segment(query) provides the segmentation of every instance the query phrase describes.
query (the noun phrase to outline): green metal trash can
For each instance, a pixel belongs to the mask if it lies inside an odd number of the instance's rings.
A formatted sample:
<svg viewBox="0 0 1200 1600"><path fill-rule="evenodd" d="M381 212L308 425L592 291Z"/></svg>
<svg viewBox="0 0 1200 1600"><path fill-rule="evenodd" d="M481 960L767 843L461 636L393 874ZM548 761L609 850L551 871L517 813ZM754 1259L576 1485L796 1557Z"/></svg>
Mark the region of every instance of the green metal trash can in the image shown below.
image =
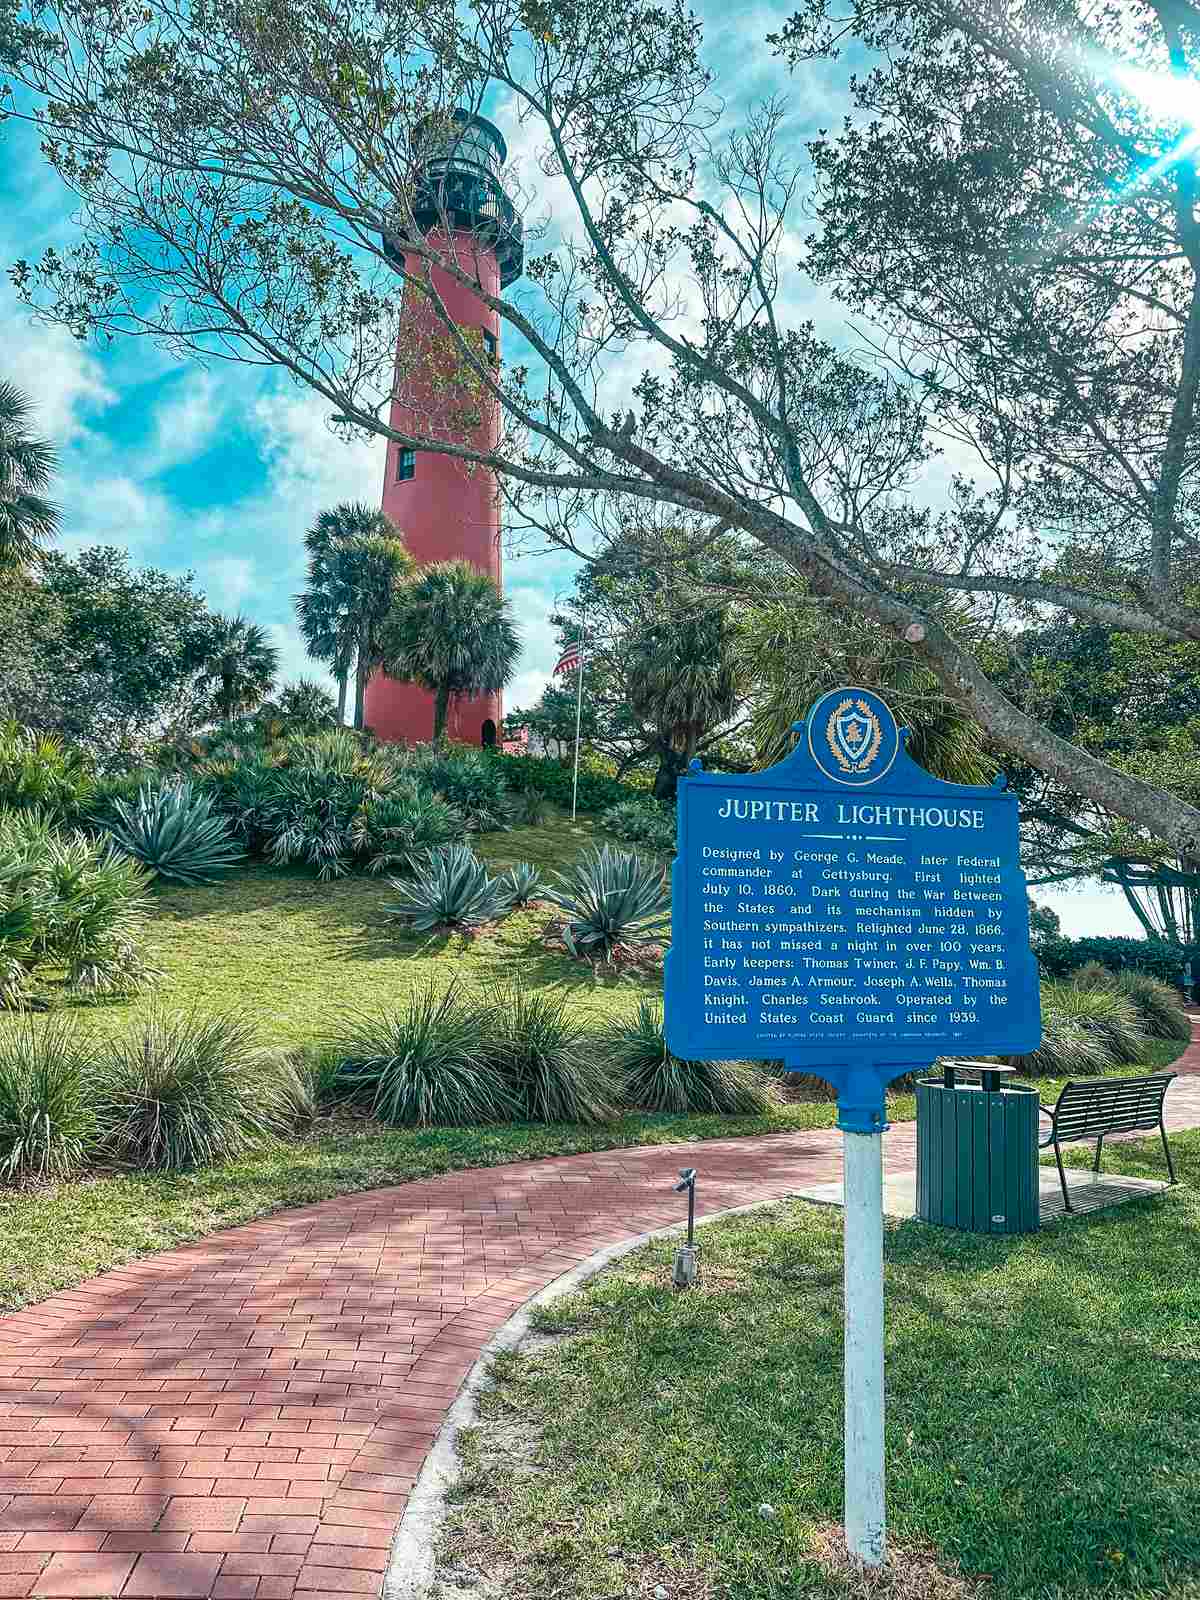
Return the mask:
<svg viewBox="0 0 1200 1600"><path fill-rule="evenodd" d="M979 1233L1010 1234L1036 1231L1039 1226L1038 1135L1039 1096L1035 1089L1018 1084L1001 1085L1016 1069L985 1062L943 1061L941 1075L917 1081L917 1216L924 1221Z"/></svg>

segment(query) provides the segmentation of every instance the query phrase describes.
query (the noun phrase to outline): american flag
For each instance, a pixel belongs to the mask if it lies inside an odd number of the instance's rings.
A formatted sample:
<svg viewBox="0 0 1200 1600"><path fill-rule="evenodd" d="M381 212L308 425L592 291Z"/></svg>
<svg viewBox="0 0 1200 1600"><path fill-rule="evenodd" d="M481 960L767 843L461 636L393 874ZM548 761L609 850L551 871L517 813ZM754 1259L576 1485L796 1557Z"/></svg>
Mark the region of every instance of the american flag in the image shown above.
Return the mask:
<svg viewBox="0 0 1200 1600"><path fill-rule="evenodd" d="M583 656L583 648L581 643L577 641L565 647L554 669L554 674L571 673L578 669L581 664Z"/></svg>

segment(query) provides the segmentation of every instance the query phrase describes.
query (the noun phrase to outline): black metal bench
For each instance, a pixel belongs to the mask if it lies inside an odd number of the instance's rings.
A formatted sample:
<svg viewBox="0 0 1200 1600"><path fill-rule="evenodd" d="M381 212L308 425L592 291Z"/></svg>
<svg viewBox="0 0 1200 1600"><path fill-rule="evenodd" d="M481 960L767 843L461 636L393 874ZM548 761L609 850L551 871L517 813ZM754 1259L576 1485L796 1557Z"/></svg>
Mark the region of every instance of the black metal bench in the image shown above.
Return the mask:
<svg viewBox="0 0 1200 1600"><path fill-rule="evenodd" d="M1164 1072L1135 1077L1109 1077L1066 1082L1053 1109L1042 1105L1041 1114L1050 1118L1050 1131L1038 1142L1041 1149L1053 1145L1066 1210L1072 1210L1061 1154L1061 1144L1097 1139L1093 1172L1099 1174L1104 1139L1107 1135L1159 1130L1171 1184L1177 1182L1165 1130L1163 1106L1165 1094L1176 1073Z"/></svg>

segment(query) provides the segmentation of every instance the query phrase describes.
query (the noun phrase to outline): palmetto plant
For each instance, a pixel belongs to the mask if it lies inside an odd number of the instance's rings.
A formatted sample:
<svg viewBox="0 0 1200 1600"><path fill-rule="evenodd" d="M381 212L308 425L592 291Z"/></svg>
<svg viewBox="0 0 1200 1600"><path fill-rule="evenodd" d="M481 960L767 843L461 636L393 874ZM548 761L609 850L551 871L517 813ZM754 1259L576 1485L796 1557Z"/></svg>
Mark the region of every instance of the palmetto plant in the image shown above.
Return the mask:
<svg viewBox="0 0 1200 1600"><path fill-rule="evenodd" d="M296 1087L292 1065L259 1047L252 1026L240 1017L154 1013L108 1046L96 1067L96 1100L99 1135L104 1148L116 1159L143 1169L177 1171L230 1158L262 1141L287 1132L296 1115Z"/></svg>
<svg viewBox="0 0 1200 1600"><path fill-rule="evenodd" d="M467 845L449 845L432 851L412 880L389 879L398 898L385 909L387 914L406 924L415 932L429 932L438 929L470 929L499 919L510 909L510 903L500 882L492 877Z"/></svg>
<svg viewBox="0 0 1200 1600"><path fill-rule="evenodd" d="M382 794L368 798L352 819L349 830L350 843L359 859L365 859L369 873L409 874L427 860L429 851L462 838L466 825L460 812L416 781L407 781Z"/></svg>
<svg viewBox="0 0 1200 1600"><path fill-rule="evenodd" d="M61 970L70 989L85 996L134 992L153 976L140 943L146 914L147 876L143 868L103 843L79 833L61 834L36 812L0 813L0 1005L24 1005L32 999L34 975L51 968Z"/></svg>
<svg viewBox="0 0 1200 1600"><path fill-rule="evenodd" d="M72 1024L54 1019L37 1024L27 1017L0 1031L0 1180L10 1182L31 1179L57 1179L69 1177L81 1167L95 1144L97 1129L90 1079L94 1048Z"/></svg>
<svg viewBox="0 0 1200 1600"><path fill-rule="evenodd" d="M398 1126L464 1125L511 1120L520 1115L520 1105L499 1067L480 1050L481 1016L479 1005L463 998L453 987L439 994L431 985L412 995L403 1010L352 1017L326 1044L340 1063L339 1080L383 1121Z"/></svg>
<svg viewBox="0 0 1200 1600"><path fill-rule="evenodd" d="M220 717L229 718L254 710L270 692L278 667L278 650L270 643L266 630L242 617L217 615L214 619L213 635L204 665L199 675L201 685L212 688L214 705Z"/></svg>
<svg viewBox="0 0 1200 1600"><path fill-rule="evenodd" d="M546 888L545 897L564 911L566 920L563 937L570 952L608 961L618 948L654 942L668 935L670 924L670 901L662 868L632 852L626 853L606 845L586 851L569 869L557 875Z"/></svg>
<svg viewBox="0 0 1200 1600"><path fill-rule="evenodd" d="M434 695L434 741L443 739L451 698L501 690L515 672L521 644L512 616L510 602L501 595L491 577L463 561L450 561L428 565L401 591L381 634L381 660L385 670L394 678L416 682Z"/></svg>
<svg viewBox="0 0 1200 1600"><path fill-rule="evenodd" d="M235 840L228 819L214 811L214 798L194 788L188 781L162 781L144 784L133 803L115 800L105 828L117 847L160 877L189 886L213 882L244 859L244 852Z"/></svg>
<svg viewBox="0 0 1200 1600"><path fill-rule="evenodd" d="M51 443L31 437L25 428L33 408L17 386L5 381L0 382L0 571L14 572L34 565L40 557L43 545L56 534L61 516L57 508L44 498L58 460Z"/></svg>
<svg viewBox="0 0 1200 1600"><path fill-rule="evenodd" d="M601 1050L607 1065L619 1083L622 1104L652 1112L704 1114L762 1114L781 1099L778 1087L765 1071L746 1061L685 1061L673 1055L666 1044L661 1007L643 999L635 1015L612 1023L602 1036Z"/></svg>
<svg viewBox="0 0 1200 1600"><path fill-rule="evenodd" d="M75 820L89 795L95 782L87 759L56 736L31 730L14 721L0 723L0 808L37 807L61 820Z"/></svg>
<svg viewBox="0 0 1200 1600"><path fill-rule="evenodd" d="M467 748L435 746L430 753L419 757L414 769L421 781L453 805L463 816L468 827L477 832L495 831L505 826L508 819L507 786L502 772L493 759L482 751Z"/></svg>

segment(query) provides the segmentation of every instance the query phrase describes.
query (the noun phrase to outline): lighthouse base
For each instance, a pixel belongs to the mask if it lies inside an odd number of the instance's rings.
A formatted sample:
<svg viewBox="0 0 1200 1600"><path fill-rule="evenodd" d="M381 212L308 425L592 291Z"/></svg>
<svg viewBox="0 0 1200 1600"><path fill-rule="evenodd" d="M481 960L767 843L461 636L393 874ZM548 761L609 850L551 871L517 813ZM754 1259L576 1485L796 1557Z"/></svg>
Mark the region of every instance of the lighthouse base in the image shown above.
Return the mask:
<svg viewBox="0 0 1200 1600"><path fill-rule="evenodd" d="M433 737L435 701L431 693L413 684L397 681L377 672L367 683L364 701L364 719L366 727L384 742L415 744L432 742ZM502 717L502 702L499 693L451 699L445 735L452 742L484 747L498 744Z"/></svg>

